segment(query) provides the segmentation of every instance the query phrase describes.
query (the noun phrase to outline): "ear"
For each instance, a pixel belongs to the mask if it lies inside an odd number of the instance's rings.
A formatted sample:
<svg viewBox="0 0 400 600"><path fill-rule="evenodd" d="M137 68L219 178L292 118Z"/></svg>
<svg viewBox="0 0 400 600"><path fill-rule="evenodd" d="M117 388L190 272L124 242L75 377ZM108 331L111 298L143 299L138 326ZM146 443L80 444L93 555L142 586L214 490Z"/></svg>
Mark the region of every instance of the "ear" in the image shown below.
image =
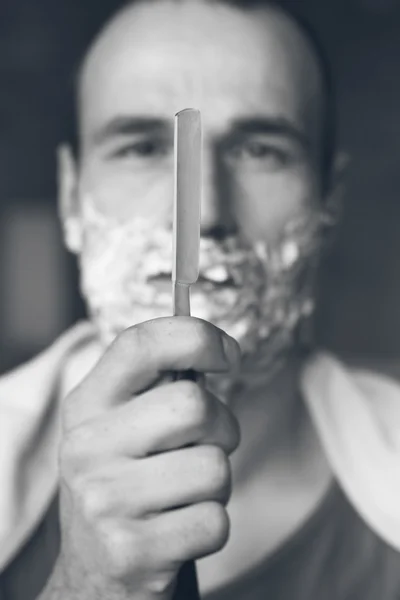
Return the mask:
<svg viewBox="0 0 400 600"><path fill-rule="evenodd" d="M79 254L82 247L82 225L80 213L77 166L70 147L66 145L62 145L57 150L58 196L58 206L59 214L62 225L65 245L72 253Z"/></svg>
<svg viewBox="0 0 400 600"><path fill-rule="evenodd" d="M341 152L335 158L329 179L327 189L323 200L326 223L326 240L329 244L332 240L336 231L336 226L341 220L343 209L343 203L346 177L351 160L347 153Z"/></svg>

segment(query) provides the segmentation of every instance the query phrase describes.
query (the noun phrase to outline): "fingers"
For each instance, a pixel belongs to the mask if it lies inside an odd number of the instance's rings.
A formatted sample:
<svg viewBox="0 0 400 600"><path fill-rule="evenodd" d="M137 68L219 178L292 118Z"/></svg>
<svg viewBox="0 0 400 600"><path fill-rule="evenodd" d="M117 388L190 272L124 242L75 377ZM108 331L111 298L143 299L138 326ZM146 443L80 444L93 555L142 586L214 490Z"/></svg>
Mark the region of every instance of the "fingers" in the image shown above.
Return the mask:
<svg viewBox="0 0 400 600"><path fill-rule="evenodd" d="M239 424L226 406L198 383L185 380L159 385L171 371L221 372L236 368L241 354L236 342L211 324L197 319L175 317L147 322L125 331L106 352L89 375L67 398L63 406L63 435L60 447L60 472L62 543L64 561L76 564L76 556L89 573L105 573L104 581L120 584L133 595L167 596L182 562L218 551L227 541L229 526L227 514L223 506L230 494L230 469L227 456L239 443Z"/></svg>
<svg viewBox="0 0 400 600"><path fill-rule="evenodd" d="M229 518L223 506L217 502L204 502L199 504L184 507L155 516L138 524L122 519L117 523L113 521L105 521L102 526L98 544L103 555L107 557L107 568L114 579L121 580L130 580L132 589L135 583L141 583L140 579L152 579L154 584L154 573L165 574L164 585L168 586L181 564L189 560L197 559L220 550L225 544L229 535ZM137 565L132 578L132 563Z"/></svg>
<svg viewBox="0 0 400 600"><path fill-rule="evenodd" d="M151 390L133 400L130 406L121 407L121 414L126 408L126 416L128 421L128 412L132 411L131 422L135 422L135 429L137 433L135 444L139 456L143 456L158 452L175 449L194 444L216 444L230 455L237 447L240 440L240 433L238 421L234 415L219 399L206 389L191 381L182 381Z"/></svg>
<svg viewBox="0 0 400 600"><path fill-rule="evenodd" d="M68 457L68 463L78 463L77 468L90 468L109 460L113 457L140 458L157 453L196 444L212 444L218 446L228 454L232 453L238 446L240 439L239 425L233 413L220 401L207 390L190 381L182 381L157 388L143 394L92 421L82 424L70 433L64 445L64 452Z"/></svg>
<svg viewBox="0 0 400 600"><path fill-rule="evenodd" d="M204 321L188 317L174 317L157 319L132 327L121 334L100 361L94 373L103 383L103 391L124 400L126 396L138 393L145 389L165 371L182 371L192 369L202 372L222 372L228 370L238 359L240 351L236 342L221 330Z"/></svg>
<svg viewBox="0 0 400 600"><path fill-rule="evenodd" d="M92 517L105 518L118 515L118 518L136 519L146 517L190 504L197 504L208 500L227 504L231 490L231 473L229 460L224 451L215 446L198 446L162 454L133 462L129 461L116 463L113 469L108 468L98 469L88 480L86 487L87 504Z"/></svg>
<svg viewBox="0 0 400 600"><path fill-rule="evenodd" d="M223 372L235 367L240 359L240 350L235 340L217 328L207 322L189 317L175 317L158 319L135 326L122 333L105 353L91 373L71 395L65 408L66 413L67 427L83 421L110 407L126 401L133 395L141 392L156 382L164 372L193 369L200 372Z"/></svg>
<svg viewBox="0 0 400 600"><path fill-rule="evenodd" d="M200 558L218 551L224 546L229 536L229 519L225 508L217 502L203 502L158 515L149 521L148 536L151 541L155 560L160 564L164 561L167 566L170 562L177 563ZM167 539L169 544L164 544Z"/></svg>
<svg viewBox="0 0 400 600"><path fill-rule="evenodd" d="M204 445L166 453L144 459L138 462L135 469L135 482L136 494L134 503L139 516L157 513L191 504L196 504L207 501L215 501L224 504L228 502L231 491L231 472L229 460L225 452L216 446L208 446ZM123 495L130 494L132 478L126 477L121 488L121 500Z"/></svg>

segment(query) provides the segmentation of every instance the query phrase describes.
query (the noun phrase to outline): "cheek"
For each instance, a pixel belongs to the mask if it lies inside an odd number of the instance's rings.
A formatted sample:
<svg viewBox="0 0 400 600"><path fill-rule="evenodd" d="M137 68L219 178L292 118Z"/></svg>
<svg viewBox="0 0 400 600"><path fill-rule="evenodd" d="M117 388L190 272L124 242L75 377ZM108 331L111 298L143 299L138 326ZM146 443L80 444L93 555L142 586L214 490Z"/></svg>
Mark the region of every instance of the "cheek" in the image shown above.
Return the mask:
<svg viewBox="0 0 400 600"><path fill-rule="evenodd" d="M128 165L123 167L109 167L104 165L98 169L91 168L83 172L81 180L81 198L88 194L92 197L97 209L106 216L123 222L138 217L149 218L163 224L169 224L172 218L173 194L173 177L170 170L153 168L138 170Z"/></svg>
<svg viewBox="0 0 400 600"><path fill-rule="evenodd" d="M252 241L261 240L272 243L279 238L287 224L292 220L296 219L318 202L318 186L314 178L299 171L288 174L287 170L279 173L252 175L237 177L232 186L232 198L236 219L245 238Z"/></svg>

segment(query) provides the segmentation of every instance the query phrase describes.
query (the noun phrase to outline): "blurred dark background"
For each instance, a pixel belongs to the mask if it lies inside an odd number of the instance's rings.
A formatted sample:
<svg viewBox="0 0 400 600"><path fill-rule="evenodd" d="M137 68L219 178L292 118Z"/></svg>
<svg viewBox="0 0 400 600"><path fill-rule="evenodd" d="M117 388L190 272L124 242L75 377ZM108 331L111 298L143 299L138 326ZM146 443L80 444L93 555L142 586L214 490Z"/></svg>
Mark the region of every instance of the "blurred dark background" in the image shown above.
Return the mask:
<svg viewBox="0 0 400 600"><path fill-rule="evenodd" d="M103 9L103 2L78 0L1 0L0 9L0 373L34 355L83 314L83 305L77 293L77 276L74 261L63 249L56 211L56 181L55 148L70 132L68 85L72 66L97 13ZM311 0L295 3L317 29L331 56L338 82L339 97L340 145L353 156L345 202L344 218L336 245L326 263L322 283L322 303L319 315L320 342L342 355L400 360L400 140L400 0Z"/></svg>

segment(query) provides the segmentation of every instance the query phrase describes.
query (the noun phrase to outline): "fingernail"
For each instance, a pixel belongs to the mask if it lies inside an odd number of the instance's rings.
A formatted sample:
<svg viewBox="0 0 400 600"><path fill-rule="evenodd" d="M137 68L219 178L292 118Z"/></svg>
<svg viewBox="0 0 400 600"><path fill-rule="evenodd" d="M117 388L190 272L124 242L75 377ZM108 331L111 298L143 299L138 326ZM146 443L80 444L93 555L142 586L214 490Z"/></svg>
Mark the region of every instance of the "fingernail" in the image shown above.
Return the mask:
<svg viewBox="0 0 400 600"><path fill-rule="evenodd" d="M241 357L241 353L239 344L237 343L235 339L227 334L223 334L222 338L224 353L227 361L232 367L236 366L240 363Z"/></svg>

